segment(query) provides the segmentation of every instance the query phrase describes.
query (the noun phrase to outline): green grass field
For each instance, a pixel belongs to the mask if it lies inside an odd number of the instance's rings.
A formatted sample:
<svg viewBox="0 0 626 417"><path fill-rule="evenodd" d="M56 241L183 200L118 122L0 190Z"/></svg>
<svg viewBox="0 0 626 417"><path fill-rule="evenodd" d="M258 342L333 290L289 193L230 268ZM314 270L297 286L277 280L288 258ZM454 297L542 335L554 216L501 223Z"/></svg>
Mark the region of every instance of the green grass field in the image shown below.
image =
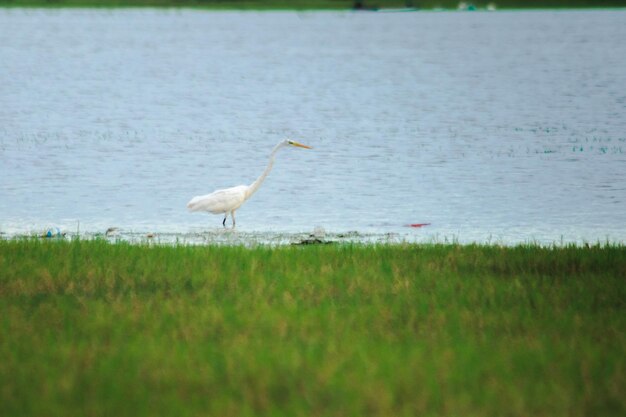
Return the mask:
<svg viewBox="0 0 626 417"><path fill-rule="evenodd" d="M0 416L552 416L624 416L626 407L626 249L622 246L568 247L562 248L430 245L267 247L205 247L147 246L99 241L58 242L26 240L0 242Z"/></svg>

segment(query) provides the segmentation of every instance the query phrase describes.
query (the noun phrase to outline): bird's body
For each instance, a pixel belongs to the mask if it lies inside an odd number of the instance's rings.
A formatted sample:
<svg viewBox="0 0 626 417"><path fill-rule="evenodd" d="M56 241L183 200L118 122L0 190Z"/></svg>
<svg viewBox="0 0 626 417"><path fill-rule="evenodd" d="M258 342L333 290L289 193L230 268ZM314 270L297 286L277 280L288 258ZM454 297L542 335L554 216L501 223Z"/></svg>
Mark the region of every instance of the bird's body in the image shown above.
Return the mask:
<svg viewBox="0 0 626 417"><path fill-rule="evenodd" d="M265 170L257 180L249 185L241 185L229 188L217 190L209 194L193 197L186 206L191 212L204 211L214 214L224 214L223 226L229 214L231 215L234 227L235 223L235 212L260 186L271 170L273 165L276 152L281 148L285 146L295 146L310 149L310 147L301 144L294 141L285 140L277 144L274 148L271 154L269 163Z"/></svg>
<svg viewBox="0 0 626 417"><path fill-rule="evenodd" d="M226 213L239 208L246 201L246 192L249 186L241 185L239 186L217 190L209 194L195 197L189 202L187 206L190 211L205 211L216 214Z"/></svg>

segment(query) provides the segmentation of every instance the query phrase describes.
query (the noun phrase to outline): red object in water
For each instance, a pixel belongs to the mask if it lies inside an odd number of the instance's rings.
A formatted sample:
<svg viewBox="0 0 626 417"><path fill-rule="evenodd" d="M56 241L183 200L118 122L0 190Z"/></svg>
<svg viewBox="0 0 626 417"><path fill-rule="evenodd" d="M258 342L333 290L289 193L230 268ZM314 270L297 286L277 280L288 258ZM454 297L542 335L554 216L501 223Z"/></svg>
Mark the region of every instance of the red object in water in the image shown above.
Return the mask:
<svg viewBox="0 0 626 417"><path fill-rule="evenodd" d="M405 226L410 227L418 228L430 225L430 223L417 223L413 224L409 224Z"/></svg>

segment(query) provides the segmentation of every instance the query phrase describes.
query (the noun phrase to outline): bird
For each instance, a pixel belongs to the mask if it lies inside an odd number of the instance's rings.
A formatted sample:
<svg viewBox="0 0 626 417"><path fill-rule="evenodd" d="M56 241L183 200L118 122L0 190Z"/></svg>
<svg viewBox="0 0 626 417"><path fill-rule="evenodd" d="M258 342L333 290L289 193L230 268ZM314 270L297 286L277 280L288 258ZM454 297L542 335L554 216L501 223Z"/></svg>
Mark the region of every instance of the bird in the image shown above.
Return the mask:
<svg viewBox="0 0 626 417"><path fill-rule="evenodd" d="M283 147L298 147L308 149L312 149L312 147L290 140L286 139L279 142L273 149L270 155L268 165L260 176L251 185L241 185L229 188L217 190L209 194L193 197L187 204L188 210L192 212L201 212L205 211L214 214L224 214L224 218L222 224L226 228L226 221L230 213L232 220L232 226L235 227L235 211L257 191L271 170L273 166L276 153Z"/></svg>

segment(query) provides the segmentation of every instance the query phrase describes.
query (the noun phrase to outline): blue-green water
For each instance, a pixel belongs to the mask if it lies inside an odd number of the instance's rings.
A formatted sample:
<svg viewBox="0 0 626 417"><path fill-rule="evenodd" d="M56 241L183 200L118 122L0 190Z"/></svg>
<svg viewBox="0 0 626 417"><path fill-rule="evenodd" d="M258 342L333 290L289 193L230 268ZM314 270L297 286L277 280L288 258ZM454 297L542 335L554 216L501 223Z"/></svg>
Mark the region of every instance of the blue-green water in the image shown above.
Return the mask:
<svg viewBox="0 0 626 417"><path fill-rule="evenodd" d="M223 236L220 217L187 212L185 206L190 197L226 187L251 183L264 169L272 145L286 137L314 146L315 150L283 149L265 184L237 213L237 236L279 240L323 229L328 236L367 236L371 240L518 242L626 241L626 41L626 11L549 11L484 13L218 12L183 10L42 10L0 9L0 237L40 233L53 226L70 233L94 235L116 226L123 237L149 234L199 241ZM431 223L422 229L405 227L412 223Z"/></svg>

